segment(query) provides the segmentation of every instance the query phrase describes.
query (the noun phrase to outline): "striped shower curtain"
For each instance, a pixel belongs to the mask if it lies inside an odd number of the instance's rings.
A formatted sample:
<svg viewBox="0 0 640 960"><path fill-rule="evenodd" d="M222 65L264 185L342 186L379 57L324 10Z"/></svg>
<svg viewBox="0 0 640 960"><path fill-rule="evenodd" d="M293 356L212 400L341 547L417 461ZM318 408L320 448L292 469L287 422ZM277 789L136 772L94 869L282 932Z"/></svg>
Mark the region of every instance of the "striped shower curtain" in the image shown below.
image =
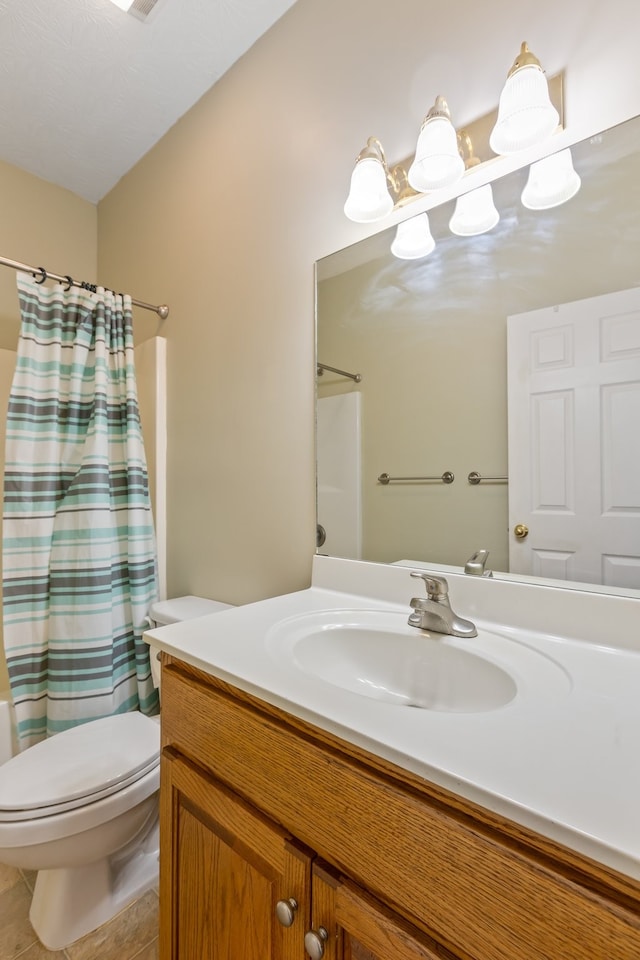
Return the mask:
<svg viewBox="0 0 640 960"><path fill-rule="evenodd" d="M27 273L17 275L22 322L16 367L7 414L3 531L3 595L4 643L21 750L61 730L95 718L136 709L149 714L157 712L157 695L151 682L148 646L141 639L149 606L157 592L155 543L135 380L130 297L102 290L39 286Z"/></svg>

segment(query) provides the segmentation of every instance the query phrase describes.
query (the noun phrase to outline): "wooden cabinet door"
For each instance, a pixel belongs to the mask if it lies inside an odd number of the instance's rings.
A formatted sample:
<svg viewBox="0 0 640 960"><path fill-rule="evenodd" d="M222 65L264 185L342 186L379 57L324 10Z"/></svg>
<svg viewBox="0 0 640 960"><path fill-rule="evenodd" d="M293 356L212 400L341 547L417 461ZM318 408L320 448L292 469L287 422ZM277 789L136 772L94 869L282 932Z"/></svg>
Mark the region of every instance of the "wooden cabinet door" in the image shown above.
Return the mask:
<svg viewBox="0 0 640 960"><path fill-rule="evenodd" d="M297 960L304 956L304 934L309 922L311 856L239 797L183 759L176 755L162 758L160 891L161 903L160 960ZM277 902L294 900L297 905L291 926L284 926L276 917Z"/></svg>
<svg viewBox="0 0 640 960"><path fill-rule="evenodd" d="M374 898L351 882L340 877L330 868L318 861L312 867L312 939L307 944L308 956L318 956L317 948L321 943L323 960L446 960L455 960L454 955L385 907Z"/></svg>

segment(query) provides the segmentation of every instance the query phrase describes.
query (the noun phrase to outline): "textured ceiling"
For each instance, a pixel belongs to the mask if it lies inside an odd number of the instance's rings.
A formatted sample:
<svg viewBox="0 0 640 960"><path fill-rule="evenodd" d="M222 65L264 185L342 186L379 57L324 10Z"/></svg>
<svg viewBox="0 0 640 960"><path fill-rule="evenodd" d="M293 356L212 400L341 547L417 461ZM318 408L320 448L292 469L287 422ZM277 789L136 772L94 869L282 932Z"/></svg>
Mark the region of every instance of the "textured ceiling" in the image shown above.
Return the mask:
<svg viewBox="0 0 640 960"><path fill-rule="evenodd" d="M58 184L95 203L97 202L292 4L295 0L160 0L145 23L119 9L109 0L0 0L0 158L48 181Z"/></svg>

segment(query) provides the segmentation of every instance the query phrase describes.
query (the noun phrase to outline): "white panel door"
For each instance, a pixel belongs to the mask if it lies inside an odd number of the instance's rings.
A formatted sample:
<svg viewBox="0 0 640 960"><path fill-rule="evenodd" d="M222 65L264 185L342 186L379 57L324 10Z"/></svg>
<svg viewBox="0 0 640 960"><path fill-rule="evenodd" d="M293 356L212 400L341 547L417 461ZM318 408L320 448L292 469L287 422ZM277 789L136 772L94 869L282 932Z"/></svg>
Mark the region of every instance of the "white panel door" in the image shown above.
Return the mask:
<svg viewBox="0 0 640 960"><path fill-rule="evenodd" d="M511 572L640 589L640 289L633 289L508 317L509 533L509 561ZM529 529L526 539L517 539L513 529L521 523Z"/></svg>

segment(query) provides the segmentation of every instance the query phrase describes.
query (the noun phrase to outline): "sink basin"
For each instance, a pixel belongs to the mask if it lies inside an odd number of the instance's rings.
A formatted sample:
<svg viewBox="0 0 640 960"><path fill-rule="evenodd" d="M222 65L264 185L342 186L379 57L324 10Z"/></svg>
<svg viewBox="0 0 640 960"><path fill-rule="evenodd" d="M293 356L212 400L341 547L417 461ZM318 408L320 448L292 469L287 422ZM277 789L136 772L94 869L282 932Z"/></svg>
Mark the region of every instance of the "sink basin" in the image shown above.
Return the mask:
<svg viewBox="0 0 640 960"><path fill-rule="evenodd" d="M267 648L280 663L289 665L324 682L362 696L401 706L456 713L484 712L505 706L517 695L521 676L531 673L531 658L538 671L538 679L549 690L550 680L567 682L563 671L549 659L525 645L496 634L480 631L478 638L464 639L418 630L406 624L406 615L392 612L369 610L329 610L283 620L271 629L266 639Z"/></svg>

